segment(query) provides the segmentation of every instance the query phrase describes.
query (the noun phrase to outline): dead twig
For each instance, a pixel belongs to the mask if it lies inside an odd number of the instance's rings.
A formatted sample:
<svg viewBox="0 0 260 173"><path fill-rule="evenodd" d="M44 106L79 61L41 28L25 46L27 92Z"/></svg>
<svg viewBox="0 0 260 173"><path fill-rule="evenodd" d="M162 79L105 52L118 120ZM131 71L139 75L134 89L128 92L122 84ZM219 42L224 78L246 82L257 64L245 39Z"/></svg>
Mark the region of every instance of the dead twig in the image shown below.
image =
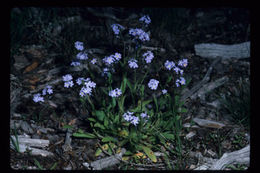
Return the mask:
<svg viewBox="0 0 260 173"><path fill-rule="evenodd" d="M219 57L213 61L208 70L203 79L192 88L187 92L182 94L181 101L186 101L187 98L193 95L195 95L193 94L197 91L205 84L210 80L210 75L213 69L213 67L222 59Z"/></svg>

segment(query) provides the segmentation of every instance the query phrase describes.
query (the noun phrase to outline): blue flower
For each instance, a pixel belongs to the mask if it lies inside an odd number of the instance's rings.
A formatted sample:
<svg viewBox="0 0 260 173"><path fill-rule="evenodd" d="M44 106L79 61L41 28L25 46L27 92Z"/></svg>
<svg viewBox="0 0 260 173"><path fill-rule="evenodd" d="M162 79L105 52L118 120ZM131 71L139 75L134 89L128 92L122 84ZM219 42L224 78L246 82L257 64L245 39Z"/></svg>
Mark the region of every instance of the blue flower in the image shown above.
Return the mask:
<svg viewBox="0 0 260 173"><path fill-rule="evenodd" d="M80 62L73 61L70 65L73 66L79 66L80 64Z"/></svg>
<svg viewBox="0 0 260 173"><path fill-rule="evenodd" d="M143 54L143 56L145 59L146 63L151 63L151 62L154 57L153 53L151 51L147 51L147 52Z"/></svg>
<svg viewBox="0 0 260 173"><path fill-rule="evenodd" d="M182 67L186 67L188 64L188 60L187 59L183 59L178 61L178 65Z"/></svg>
<svg viewBox="0 0 260 173"><path fill-rule="evenodd" d="M171 70L174 66L175 68L175 63L173 61L169 61L167 60L164 65L165 65L165 67L169 70Z"/></svg>
<svg viewBox="0 0 260 173"><path fill-rule="evenodd" d="M114 57L113 56L109 56L104 58L103 57L103 61L107 64L110 65L114 63L115 61Z"/></svg>
<svg viewBox="0 0 260 173"><path fill-rule="evenodd" d="M71 75L69 74L63 76L63 81L65 82L69 81L73 79Z"/></svg>
<svg viewBox="0 0 260 173"><path fill-rule="evenodd" d="M115 53L114 56L114 57L118 62L121 58L121 54L119 53Z"/></svg>
<svg viewBox="0 0 260 173"><path fill-rule="evenodd" d="M145 15L138 20L141 21L145 23L147 25L151 23L151 20L149 16L147 15Z"/></svg>
<svg viewBox="0 0 260 173"><path fill-rule="evenodd" d="M39 92L38 94L35 94L33 100L33 101L37 103L38 102L44 102L44 98L40 96Z"/></svg>
<svg viewBox="0 0 260 173"><path fill-rule="evenodd" d="M115 89L110 91L109 92L109 96L114 97L119 97L122 93L122 91L118 88Z"/></svg>
<svg viewBox="0 0 260 173"><path fill-rule="evenodd" d="M127 112L123 114L123 116L124 120L131 123L136 126L139 122L139 117L137 117L133 115L135 113L131 112L127 111Z"/></svg>
<svg viewBox="0 0 260 173"><path fill-rule="evenodd" d="M158 80L152 79L151 79L148 84L148 87L153 90L156 90L158 86L159 82Z"/></svg>
<svg viewBox="0 0 260 173"><path fill-rule="evenodd" d="M150 39L148 33L147 33L141 29L136 28L136 29L131 28L129 31L129 34L135 37L136 38L140 39L142 41L149 41Z"/></svg>
<svg viewBox="0 0 260 173"><path fill-rule="evenodd" d="M77 59L83 60L87 60L88 58L88 57L87 53L81 52L79 52L76 56Z"/></svg>
<svg viewBox="0 0 260 173"><path fill-rule="evenodd" d="M128 62L130 68L138 68L137 60L133 59L130 59Z"/></svg>
<svg viewBox="0 0 260 173"><path fill-rule="evenodd" d="M140 115L142 118L146 118L147 117L148 119L149 115L147 115L146 111L145 113L141 113Z"/></svg>
<svg viewBox="0 0 260 173"><path fill-rule="evenodd" d="M176 82L176 86L179 87L180 85L181 83L181 85L185 85L186 81L183 77L180 77L180 79L177 79Z"/></svg>
<svg viewBox="0 0 260 173"><path fill-rule="evenodd" d="M131 122L132 124L136 126L139 122L139 117L133 116Z"/></svg>
<svg viewBox="0 0 260 173"><path fill-rule="evenodd" d="M94 57L91 61L92 64L95 64L97 61L96 57L95 59Z"/></svg>
<svg viewBox="0 0 260 173"><path fill-rule="evenodd" d="M164 88L162 91L163 94L166 94L167 92L166 88L165 90Z"/></svg>
<svg viewBox="0 0 260 173"><path fill-rule="evenodd" d="M82 51L84 49L83 44L83 42L76 41L75 44L75 48L78 50Z"/></svg>
<svg viewBox="0 0 260 173"><path fill-rule="evenodd" d="M72 87L74 85L73 81L68 81L64 83L64 87L67 88Z"/></svg>
<svg viewBox="0 0 260 173"><path fill-rule="evenodd" d="M120 30L124 30L125 29L122 25L118 24L112 24L111 26L113 31L115 35L119 35L120 31Z"/></svg>
<svg viewBox="0 0 260 173"><path fill-rule="evenodd" d="M179 73L180 74L184 72L178 67L174 67L173 71L174 70L177 74Z"/></svg>
<svg viewBox="0 0 260 173"><path fill-rule="evenodd" d="M82 98L83 97L87 95L91 95L92 91L92 89L96 87L96 83L90 80L90 78L85 79L83 78L78 78L78 79L77 83L78 82L81 84L83 80L85 82L83 87L81 89L79 94Z"/></svg>

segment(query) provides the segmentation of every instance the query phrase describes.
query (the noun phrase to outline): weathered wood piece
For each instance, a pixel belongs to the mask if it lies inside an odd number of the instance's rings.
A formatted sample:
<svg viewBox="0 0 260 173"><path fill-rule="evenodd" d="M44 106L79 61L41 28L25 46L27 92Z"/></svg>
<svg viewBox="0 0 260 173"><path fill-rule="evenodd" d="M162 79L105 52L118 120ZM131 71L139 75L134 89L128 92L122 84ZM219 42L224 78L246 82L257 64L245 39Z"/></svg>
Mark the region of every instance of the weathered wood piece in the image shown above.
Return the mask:
<svg viewBox="0 0 260 173"><path fill-rule="evenodd" d="M53 153L46 150L35 148L24 145L20 145L19 143L19 148L21 153L23 153L27 151L27 150L31 150L31 154L34 155L40 155L44 157L50 156L54 156L54 155Z"/></svg>
<svg viewBox="0 0 260 173"><path fill-rule="evenodd" d="M43 148L48 146L49 144L49 140L37 139L33 139L19 135L18 136L18 140L19 144L23 145L30 146ZM17 139L13 136L10 136L15 140Z"/></svg>
<svg viewBox="0 0 260 173"><path fill-rule="evenodd" d="M217 129L224 127L225 125L225 124L218 122L210 120L208 120L197 118L193 118L193 121L199 125L200 126L210 128L219 128Z"/></svg>
<svg viewBox="0 0 260 173"><path fill-rule="evenodd" d="M72 150L71 143L72 139L71 138L72 133L71 129L67 129L67 131L64 146L63 144L62 148L64 152L71 151Z"/></svg>
<svg viewBox="0 0 260 173"><path fill-rule="evenodd" d="M21 153L28 151L26 150L31 150L31 154L34 155L40 155L44 157L49 156L54 156L54 154L48 151L41 149L37 149L39 148L43 148L48 147L49 143L49 140L36 139L32 139L29 137L22 136L18 135L18 139L19 147ZM13 148L15 147L13 145L10 139L10 147ZM16 141L15 135L10 137L15 141ZM36 147L38 148L33 148Z"/></svg>
<svg viewBox="0 0 260 173"><path fill-rule="evenodd" d="M205 100L205 95L209 92L222 85L228 81L230 79L226 76L223 77L218 79L203 86L195 93L189 98L194 99L198 97L203 100Z"/></svg>
<svg viewBox="0 0 260 173"><path fill-rule="evenodd" d="M222 59L219 57L215 59L210 66L208 70L203 79L199 82L192 88L188 91L184 93L183 94L182 92L181 101L185 101L187 98L192 96L197 91L205 84L210 80L210 75L213 69L213 67Z"/></svg>
<svg viewBox="0 0 260 173"><path fill-rule="evenodd" d="M218 44L212 43L208 43L196 44L194 47L196 55L207 58L212 58L221 57L225 59L230 58L246 58L250 57L250 42L244 42L244 43L229 45Z"/></svg>
<svg viewBox="0 0 260 173"><path fill-rule="evenodd" d="M247 146L237 151L236 151L229 153L224 153L222 157L216 162L211 166L209 170L221 170L225 168L228 164L238 163L241 164L245 164L249 165L250 161L250 145L247 145Z"/></svg>
<svg viewBox="0 0 260 173"><path fill-rule="evenodd" d="M92 170L101 170L103 169L114 165L120 163L121 158L122 160L122 156L126 151L126 149L122 148L121 152L119 154L115 154L115 155L104 158L90 163L89 165L94 169ZM82 165L86 165L88 164L84 164Z"/></svg>

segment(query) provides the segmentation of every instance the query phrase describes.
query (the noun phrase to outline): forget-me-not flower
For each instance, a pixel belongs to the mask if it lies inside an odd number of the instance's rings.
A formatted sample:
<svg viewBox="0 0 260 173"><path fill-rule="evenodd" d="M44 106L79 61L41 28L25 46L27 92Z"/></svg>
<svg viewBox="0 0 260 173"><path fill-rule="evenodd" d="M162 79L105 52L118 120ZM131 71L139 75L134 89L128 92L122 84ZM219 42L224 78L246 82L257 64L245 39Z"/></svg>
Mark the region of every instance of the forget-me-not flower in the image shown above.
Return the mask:
<svg viewBox="0 0 260 173"><path fill-rule="evenodd" d="M158 80L152 79L151 79L148 84L148 87L153 90L156 90L158 86L159 82Z"/></svg>
<svg viewBox="0 0 260 173"><path fill-rule="evenodd" d="M130 59L128 62L130 68L138 68L137 60L133 59Z"/></svg>
<svg viewBox="0 0 260 173"><path fill-rule="evenodd" d="M39 94L35 94L33 100L33 101L37 103L38 102L44 102L44 98L38 93Z"/></svg>
<svg viewBox="0 0 260 173"><path fill-rule="evenodd" d="M76 49L82 51L84 49L83 42L76 41L75 44L74 44Z"/></svg>

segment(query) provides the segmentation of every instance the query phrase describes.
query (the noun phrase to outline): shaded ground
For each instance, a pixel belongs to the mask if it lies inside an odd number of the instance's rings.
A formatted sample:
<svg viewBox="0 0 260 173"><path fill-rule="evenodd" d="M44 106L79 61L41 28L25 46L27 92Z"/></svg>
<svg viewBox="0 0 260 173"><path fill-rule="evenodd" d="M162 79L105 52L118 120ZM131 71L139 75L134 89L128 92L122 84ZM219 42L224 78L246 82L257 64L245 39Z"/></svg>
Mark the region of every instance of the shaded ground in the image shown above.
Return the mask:
<svg viewBox="0 0 260 173"><path fill-rule="evenodd" d="M110 48L121 49L121 47L113 47L115 41L107 28L107 18L94 16L88 9L37 9L17 8L12 11L11 32L13 33L11 51L11 96L16 97L11 104L11 121L21 125L26 122L30 125L32 131L19 128L17 132L21 135L25 133L36 139L47 139L51 142L48 151L55 153L54 157L45 158L40 156L32 156L28 153L18 153L10 148L11 157L10 164L13 169L38 169L36 159L44 169L87 169L81 164L99 159L93 155L97 148L96 141L76 138L72 138L72 151L64 152L62 148L66 134L66 129L62 128L65 124L72 124L76 127L88 131L88 126L84 120L85 113L78 106L80 102L62 87L61 83L56 83L54 89L60 91L52 96L53 106L42 106L32 102L32 96L42 86L61 77L66 72L71 61L71 56L76 54L72 46L77 39L87 43L88 48L97 48L105 52L99 53L100 57L111 52ZM189 65L185 72L186 76L192 79L188 86L188 90L202 79L206 73L212 61L195 55L194 45L198 43L209 43L234 44L249 41L250 34L249 11L242 9L235 9L225 8L223 9L170 9L166 10L154 9L141 9L137 10L131 9L120 9L98 10L101 14L110 12L121 19L126 18L134 13L138 15L143 14L149 14L152 20L151 29L152 36L151 42L146 46L156 46L167 49L165 53L159 54L163 63L169 57L188 57ZM192 169L199 164L198 159L189 156L189 151L200 152L204 157L219 158L226 152L230 152L240 149L249 144L249 125L240 123L232 119L232 111L225 110L223 106L213 106L209 104L217 100L221 101L223 95L227 96L236 91L241 92L240 81L245 85L249 85L250 65L249 59L236 60L230 59L218 63L214 68L210 76L212 81L224 76L229 76L229 81L206 95L205 100L196 99L194 100L188 99L184 106L189 110L182 118L183 123L190 123L193 117L215 120L227 124L225 128L219 130L202 128L195 129L189 128L183 128L182 134L183 156L181 163L176 163L174 156L169 158L174 165L180 165L177 169ZM137 169L123 164L108 169ZM189 140L184 138L191 130L197 134ZM249 104L242 98L233 104ZM16 24L26 24L19 29L12 29ZM49 128L53 130L46 132L40 128ZM166 165L161 168L151 168L154 169L166 169ZM162 21L160 15L166 19ZM235 165L243 169L241 165ZM165 163L161 158L160 162Z"/></svg>

